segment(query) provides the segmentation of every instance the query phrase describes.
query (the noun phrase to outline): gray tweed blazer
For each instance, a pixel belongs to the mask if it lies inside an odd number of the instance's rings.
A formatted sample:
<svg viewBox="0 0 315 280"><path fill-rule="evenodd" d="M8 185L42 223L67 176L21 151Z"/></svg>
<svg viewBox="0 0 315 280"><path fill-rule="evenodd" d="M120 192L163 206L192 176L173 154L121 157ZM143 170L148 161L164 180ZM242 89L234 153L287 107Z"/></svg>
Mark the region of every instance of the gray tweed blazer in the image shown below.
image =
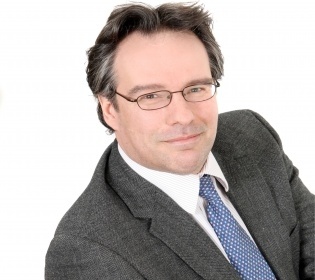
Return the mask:
<svg viewBox="0 0 315 280"><path fill-rule="evenodd" d="M238 275L213 242L188 214L163 192L130 169L121 157L115 141L107 149L101 158L90 183L87 188L61 220L46 256L45 279L71 279L75 280L100 279L150 279L158 280L169 279L184 280L203 279L228 280L239 279ZM298 176L298 171L284 153L278 135L262 117L255 113L243 110L220 114L219 119L218 132L215 144L212 150L230 186L228 196L244 221L256 242L278 279L284 280L305 279L314 279L314 197L305 187Z"/></svg>

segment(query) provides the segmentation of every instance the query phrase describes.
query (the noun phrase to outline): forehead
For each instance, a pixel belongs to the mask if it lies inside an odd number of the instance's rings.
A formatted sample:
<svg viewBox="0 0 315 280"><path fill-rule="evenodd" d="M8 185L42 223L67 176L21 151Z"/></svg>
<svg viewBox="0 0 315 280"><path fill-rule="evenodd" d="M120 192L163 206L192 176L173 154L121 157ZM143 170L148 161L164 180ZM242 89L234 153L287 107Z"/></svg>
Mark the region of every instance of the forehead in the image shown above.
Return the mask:
<svg viewBox="0 0 315 280"><path fill-rule="evenodd" d="M161 31L153 34L147 35L137 32L132 33L121 42L117 50L114 65L115 74L118 86L124 86L124 84L132 84L152 83L167 84L171 81L176 81L190 79L190 80L203 78L207 76L211 77L211 73L208 56L205 47L196 35L191 32Z"/></svg>

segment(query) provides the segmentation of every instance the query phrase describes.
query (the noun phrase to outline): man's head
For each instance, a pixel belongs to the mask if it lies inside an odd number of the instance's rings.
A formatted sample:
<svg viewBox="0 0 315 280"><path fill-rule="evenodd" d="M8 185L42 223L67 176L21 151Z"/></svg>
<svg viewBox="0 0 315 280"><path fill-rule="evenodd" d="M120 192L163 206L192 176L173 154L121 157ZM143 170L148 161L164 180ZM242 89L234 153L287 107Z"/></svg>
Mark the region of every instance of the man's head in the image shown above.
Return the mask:
<svg viewBox="0 0 315 280"><path fill-rule="evenodd" d="M189 86L199 85L190 91L194 93L200 90L200 85L217 84L223 73L223 59L220 49L211 32L211 18L200 6L179 4L164 4L155 9L143 4L121 6L112 12L105 26L98 37L95 44L88 52L87 79L92 90L99 100L98 109L99 118L106 127L115 132L117 140L127 155L140 164L156 170L184 174L197 173L202 167L215 139L217 123L217 106L215 96L201 102L186 102L192 98L178 92ZM168 106L154 110L142 110L139 102L128 102L128 100L139 101L139 96L149 93L164 90L175 92L168 97L171 101ZM145 95L146 100L160 96L158 95Z"/></svg>

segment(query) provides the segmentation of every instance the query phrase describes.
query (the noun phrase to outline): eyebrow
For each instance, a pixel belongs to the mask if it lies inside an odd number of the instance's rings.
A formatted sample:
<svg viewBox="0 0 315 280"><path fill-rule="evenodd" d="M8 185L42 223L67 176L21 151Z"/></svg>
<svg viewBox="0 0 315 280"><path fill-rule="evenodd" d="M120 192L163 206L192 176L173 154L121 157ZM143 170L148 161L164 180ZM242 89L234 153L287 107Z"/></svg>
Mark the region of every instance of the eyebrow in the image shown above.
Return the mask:
<svg viewBox="0 0 315 280"><path fill-rule="evenodd" d="M145 85L137 85L132 88L128 91L128 95L134 95L138 93L139 92L148 91L152 91L163 90L163 88L164 88L162 84L149 84Z"/></svg>
<svg viewBox="0 0 315 280"><path fill-rule="evenodd" d="M146 85L137 85L132 88L128 91L128 95L134 95L140 92L144 92L144 91L148 92L152 92L162 90L167 90L164 85L160 84L148 84ZM192 85L209 83L213 83L214 81L212 77L206 77L208 78L195 79L191 80L187 83L185 85L182 89L188 86Z"/></svg>

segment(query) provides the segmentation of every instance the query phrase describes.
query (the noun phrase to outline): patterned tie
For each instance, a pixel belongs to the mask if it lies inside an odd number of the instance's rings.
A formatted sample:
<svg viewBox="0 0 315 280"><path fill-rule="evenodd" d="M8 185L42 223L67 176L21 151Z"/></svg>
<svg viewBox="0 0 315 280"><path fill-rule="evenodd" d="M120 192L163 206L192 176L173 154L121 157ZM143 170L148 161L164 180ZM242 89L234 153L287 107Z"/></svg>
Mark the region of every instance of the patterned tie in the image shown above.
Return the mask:
<svg viewBox="0 0 315 280"><path fill-rule="evenodd" d="M254 243L245 231L238 223L224 204L219 196L209 175L204 175L200 180L200 196L207 200L207 216L209 221L217 235L232 265L237 271L242 279L259 280L272 280L276 279L268 264Z"/></svg>

